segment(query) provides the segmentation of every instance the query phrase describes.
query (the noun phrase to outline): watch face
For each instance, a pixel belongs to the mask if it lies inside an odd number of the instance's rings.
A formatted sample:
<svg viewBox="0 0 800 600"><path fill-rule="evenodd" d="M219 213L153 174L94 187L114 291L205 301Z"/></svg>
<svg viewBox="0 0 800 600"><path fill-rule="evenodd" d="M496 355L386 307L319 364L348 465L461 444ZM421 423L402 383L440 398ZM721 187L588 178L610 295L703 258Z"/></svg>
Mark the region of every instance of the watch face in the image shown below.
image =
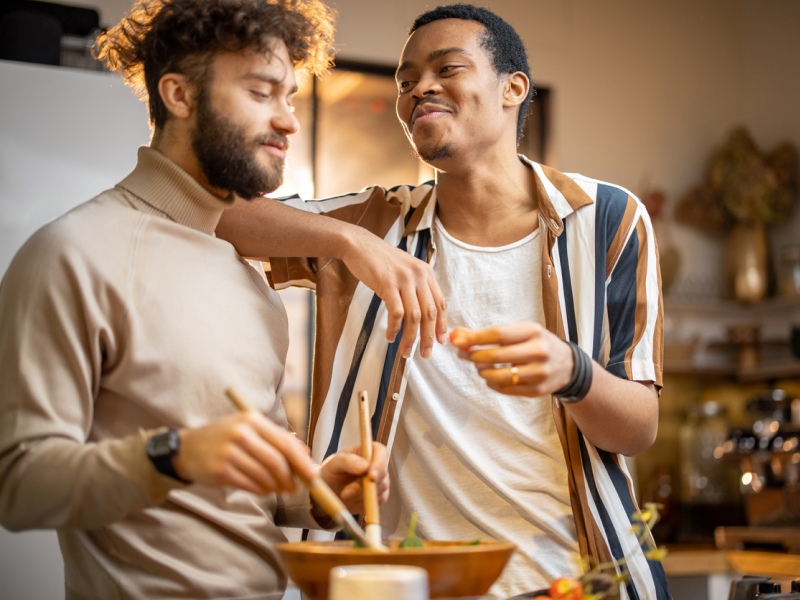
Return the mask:
<svg viewBox="0 0 800 600"><path fill-rule="evenodd" d="M148 454L152 456L161 456L170 455L172 452L170 437L168 433L153 435L148 441Z"/></svg>
<svg viewBox="0 0 800 600"><path fill-rule="evenodd" d="M171 454L175 454L179 450L180 442L180 438L177 431L173 429L169 431L168 438L168 446Z"/></svg>

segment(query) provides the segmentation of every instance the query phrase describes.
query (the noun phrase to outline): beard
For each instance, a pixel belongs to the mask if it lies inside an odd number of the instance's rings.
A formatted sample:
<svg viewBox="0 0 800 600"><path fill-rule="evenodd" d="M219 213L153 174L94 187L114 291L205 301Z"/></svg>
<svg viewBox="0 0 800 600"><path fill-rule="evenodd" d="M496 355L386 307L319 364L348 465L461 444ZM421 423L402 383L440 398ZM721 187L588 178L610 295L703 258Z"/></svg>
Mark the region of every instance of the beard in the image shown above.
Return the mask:
<svg viewBox="0 0 800 600"><path fill-rule="evenodd" d="M214 109L206 93L201 93L198 98L196 121L191 141L192 147L204 174L211 186L234 193L243 199L251 200L277 189L283 181L284 161L277 157L272 157L270 168L263 167L258 160L258 153L262 144L273 142L280 142L288 150L288 140L280 134L248 137L244 127L225 118Z"/></svg>
<svg viewBox="0 0 800 600"><path fill-rule="evenodd" d="M414 153L416 157L427 163L453 157L453 152L450 144L446 143L439 146L426 147L421 149L414 146Z"/></svg>

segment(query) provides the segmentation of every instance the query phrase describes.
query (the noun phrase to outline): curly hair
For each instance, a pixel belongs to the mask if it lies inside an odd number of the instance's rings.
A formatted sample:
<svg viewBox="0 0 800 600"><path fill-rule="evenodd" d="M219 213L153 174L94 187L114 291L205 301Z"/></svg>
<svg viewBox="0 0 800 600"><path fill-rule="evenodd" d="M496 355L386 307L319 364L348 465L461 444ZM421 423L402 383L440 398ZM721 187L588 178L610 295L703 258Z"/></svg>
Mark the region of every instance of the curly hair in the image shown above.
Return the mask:
<svg viewBox="0 0 800 600"><path fill-rule="evenodd" d="M318 0L138 0L128 15L118 24L99 37L94 49L95 56L106 63L109 69L120 72L124 78L148 104L150 122L157 130L162 128L170 115L158 92L159 80L167 73L181 73L202 90L207 82L211 60L216 53L249 50L270 54L276 39L284 42L295 68L308 70L317 75L326 71L332 63L335 12Z"/></svg>
<svg viewBox="0 0 800 600"><path fill-rule="evenodd" d="M532 82L525 46L515 29L500 17L487 9L461 3L441 6L420 15L414 21L409 32L409 36L422 26L438 20L450 18L475 21L487 28L481 39L481 44L488 54L495 70L499 74L509 74L521 71ZM525 99L519 107L517 130L517 142L521 140L530 102L535 94L535 90L532 84Z"/></svg>

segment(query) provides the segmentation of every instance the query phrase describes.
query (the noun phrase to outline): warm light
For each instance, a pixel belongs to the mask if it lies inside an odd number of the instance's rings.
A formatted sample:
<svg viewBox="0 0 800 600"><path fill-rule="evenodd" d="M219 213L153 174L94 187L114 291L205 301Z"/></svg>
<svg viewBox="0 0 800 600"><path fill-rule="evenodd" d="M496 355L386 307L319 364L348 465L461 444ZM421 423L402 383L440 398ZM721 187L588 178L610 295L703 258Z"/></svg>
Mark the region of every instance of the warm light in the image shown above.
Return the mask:
<svg viewBox="0 0 800 600"><path fill-rule="evenodd" d="M728 453L732 451L734 447L734 443L733 440L728 440L723 444L722 448L725 453Z"/></svg>
<svg viewBox="0 0 800 600"><path fill-rule="evenodd" d="M723 457L724 453L723 447L718 447L714 449L713 455L715 459L720 459Z"/></svg>
<svg viewBox="0 0 800 600"><path fill-rule="evenodd" d="M793 464L797 464L800 463L800 454L796 454L798 453L794 454L792 458L792 462Z"/></svg>
<svg viewBox="0 0 800 600"><path fill-rule="evenodd" d="M746 485L750 485L750 484L753 480L753 474L749 472L742 475L742 484Z"/></svg>
<svg viewBox="0 0 800 600"><path fill-rule="evenodd" d="M760 480L761 479L755 478L752 482L752 488L755 492L759 492L762 488L762 484Z"/></svg>
<svg viewBox="0 0 800 600"><path fill-rule="evenodd" d="M784 452L787 452L791 450L795 444L796 440L788 440L784 442L783 447Z"/></svg>
<svg viewBox="0 0 800 600"><path fill-rule="evenodd" d="M776 433L778 431L779 427L779 423L778 421L774 421L770 424L769 428L772 433Z"/></svg>

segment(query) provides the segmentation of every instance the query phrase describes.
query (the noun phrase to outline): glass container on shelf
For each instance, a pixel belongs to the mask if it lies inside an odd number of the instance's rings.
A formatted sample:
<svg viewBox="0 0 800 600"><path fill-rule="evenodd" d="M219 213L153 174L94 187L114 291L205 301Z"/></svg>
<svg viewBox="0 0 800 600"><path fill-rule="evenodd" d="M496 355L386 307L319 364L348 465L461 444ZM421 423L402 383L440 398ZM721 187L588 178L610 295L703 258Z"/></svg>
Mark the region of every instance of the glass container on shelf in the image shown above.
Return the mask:
<svg viewBox="0 0 800 600"><path fill-rule="evenodd" d="M733 463L723 460L722 447L729 435L726 408L717 402L709 401L693 407L690 411L687 420L679 429L680 483L681 518L677 541L684 543L713 543L715 528L724 525L744 525L746 520L738 487L738 474Z"/></svg>
<svg viewBox="0 0 800 600"><path fill-rule="evenodd" d="M723 445L730 434L726 417L727 409L716 401L708 401L691 408L687 421L679 429L681 472L681 501L685 503L721 504L731 500L731 493L726 468L717 449Z"/></svg>
<svg viewBox="0 0 800 600"><path fill-rule="evenodd" d="M793 297L800 296L800 245L790 245L782 247L779 254L778 276L779 292L782 296Z"/></svg>

